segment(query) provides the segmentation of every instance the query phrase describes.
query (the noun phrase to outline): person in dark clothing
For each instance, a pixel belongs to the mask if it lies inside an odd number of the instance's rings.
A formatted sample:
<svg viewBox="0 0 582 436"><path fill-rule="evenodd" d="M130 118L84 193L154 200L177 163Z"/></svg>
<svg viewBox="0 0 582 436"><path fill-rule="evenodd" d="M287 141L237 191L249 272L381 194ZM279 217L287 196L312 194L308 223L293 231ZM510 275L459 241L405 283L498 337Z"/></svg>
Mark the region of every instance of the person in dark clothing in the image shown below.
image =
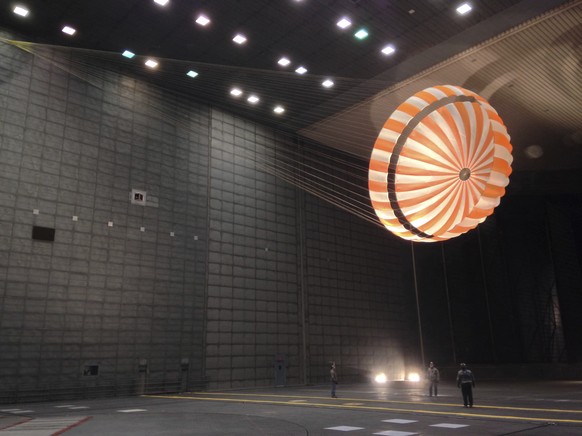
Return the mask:
<svg viewBox="0 0 582 436"><path fill-rule="evenodd" d="M461 368L458 372L456 380L457 384L457 387L461 388L464 403L464 407L473 407L473 394L472 390L475 386L475 382L473 372L467 368L465 363L461 363Z"/></svg>
<svg viewBox="0 0 582 436"><path fill-rule="evenodd" d="M429 383L429 396L432 396L434 390L434 396L438 396L438 384L440 380L440 376L439 371L434 364L434 362L430 362L429 366L427 370L426 377Z"/></svg>
<svg viewBox="0 0 582 436"><path fill-rule="evenodd" d="M335 362L332 362L330 371L331 389L331 397L333 398L337 398L336 393L336 386L338 382L338 380Z"/></svg>

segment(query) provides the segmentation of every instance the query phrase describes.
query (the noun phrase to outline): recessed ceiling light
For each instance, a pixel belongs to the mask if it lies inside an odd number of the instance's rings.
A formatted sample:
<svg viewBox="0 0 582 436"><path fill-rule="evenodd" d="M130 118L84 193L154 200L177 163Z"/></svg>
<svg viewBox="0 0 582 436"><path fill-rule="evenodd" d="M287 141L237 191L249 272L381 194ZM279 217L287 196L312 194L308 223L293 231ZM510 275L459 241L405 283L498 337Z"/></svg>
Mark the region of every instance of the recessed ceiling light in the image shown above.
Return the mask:
<svg viewBox="0 0 582 436"><path fill-rule="evenodd" d="M164 6L170 1L168 0L154 0L154 2L162 6Z"/></svg>
<svg viewBox="0 0 582 436"><path fill-rule="evenodd" d="M282 57L282 58L278 60L278 64L282 66L286 66L290 64L291 61L287 58L286 57Z"/></svg>
<svg viewBox="0 0 582 436"><path fill-rule="evenodd" d="M296 73L301 74L301 75L306 73L308 71L305 67L302 66L298 67L295 71Z"/></svg>
<svg viewBox="0 0 582 436"><path fill-rule="evenodd" d="M201 24L199 25L205 26L210 23L210 19L204 15L199 15L197 19L196 18L196 23Z"/></svg>
<svg viewBox="0 0 582 436"><path fill-rule="evenodd" d="M412 15L413 14L416 12L414 9L411 9L407 12Z"/></svg>
<svg viewBox="0 0 582 436"><path fill-rule="evenodd" d="M348 28L352 24L350 20L349 19L344 17L344 18L341 19L336 23L338 27L344 29Z"/></svg>
<svg viewBox="0 0 582 436"><path fill-rule="evenodd" d="M123 56L127 58L131 58L130 59L134 57L135 55L134 53L128 50L126 50L122 53L122 57Z"/></svg>
<svg viewBox="0 0 582 436"><path fill-rule="evenodd" d="M388 55L394 54L395 50L394 46L390 45L389 45L387 46L386 46L381 50L383 54Z"/></svg>
<svg viewBox="0 0 582 436"><path fill-rule="evenodd" d="M62 28L62 32L67 34L69 35L73 35L76 31L75 29L69 26L65 26Z"/></svg>
<svg viewBox="0 0 582 436"><path fill-rule="evenodd" d="M254 104L258 103L259 102L259 98L255 95L250 95L247 99L248 102Z"/></svg>
<svg viewBox="0 0 582 436"><path fill-rule="evenodd" d="M156 68L158 66L158 62L152 59L148 59L145 63L146 66L150 68Z"/></svg>
<svg viewBox="0 0 582 436"><path fill-rule="evenodd" d="M29 14L29 10L23 7L19 6L15 6L13 10L14 13L23 17L25 17Z"/></svg>
<svg viewBox="0 0 582 436"><path fill-rule="evenodd" d="M238 44L242 44L246 42L247 40L247 38L243 35L241 34L237 34L233 39L234 42Z"/></svg>
<svg viewBox="0 0 582 436"><path fill-rule="evenodd" d="M368 33L365 29L359 29L354 35L356 38L361 40L366 38L369 34Z"/></svg>
<svg viewBox="0 0 582 436"><path fill-rule="evenodd" d="M198 73L192 70L191 70L186 73L189 77L194 78L199 75L198 74Z"/></svg>
<svg viewBox="0 0 582 436"><path fill-rule="evenodd" d="M329 88L333 86L334 84L333 80L327 79L323 82L322 81L322 86Z"/></svg>
<svg viewBox="0 0 582 436"><path fill-rule="evenodd" d="M281 106L276 106L273 110L275 113L280 114L285 112L285 109Z"/></svg>
<svg viewBox="0 0 582 436"><path fill-rule="evenodd" d="M241 90L238 88L232 88L230 92L230 94L236 97L242 95L242 90Z"/></svg>
<svg viewBox="0 0 582 436"><path fill-rule="evenodd" d="M467 13L472 9L471 5L467 3L464 3L458 7L457 8L456 10L459 14L463 15Z"/></svg>

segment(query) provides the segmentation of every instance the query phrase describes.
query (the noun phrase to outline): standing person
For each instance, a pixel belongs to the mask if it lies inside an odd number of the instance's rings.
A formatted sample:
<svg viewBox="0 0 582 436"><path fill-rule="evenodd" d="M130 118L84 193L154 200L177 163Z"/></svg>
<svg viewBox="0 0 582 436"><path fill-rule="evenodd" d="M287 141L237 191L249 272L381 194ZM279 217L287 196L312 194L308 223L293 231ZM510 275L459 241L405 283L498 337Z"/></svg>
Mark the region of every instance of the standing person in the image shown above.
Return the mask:
<svg viewBox="0 0 582 436"><path fill-rule="evenodd" d="M333 398L337 398L336 393L336 385L338 384L338 380L335 362L332 362L331 365L330 373L331 385L331 397Z"/></svg>
<svg viewBox="0 0 582 436"><path fill-rule="evenodd" d="M433 396L433 389L434 391L434 397L438 396L438 384L440 380L440 376L439 371L434 364L434 362L430 362L427 372L426 376L429 383L429 396Z"/></svg>
<svg viewBox="0 0 582 436"><path fill-rule="evenodd" d="M473 397L472 388L475 387L474 375L473 375L472 371L467 368L465 363L461 363L461 368L458 372L456 380L457 382L457 386L461 389L465 408L469 407L473 408Z"/></svg>

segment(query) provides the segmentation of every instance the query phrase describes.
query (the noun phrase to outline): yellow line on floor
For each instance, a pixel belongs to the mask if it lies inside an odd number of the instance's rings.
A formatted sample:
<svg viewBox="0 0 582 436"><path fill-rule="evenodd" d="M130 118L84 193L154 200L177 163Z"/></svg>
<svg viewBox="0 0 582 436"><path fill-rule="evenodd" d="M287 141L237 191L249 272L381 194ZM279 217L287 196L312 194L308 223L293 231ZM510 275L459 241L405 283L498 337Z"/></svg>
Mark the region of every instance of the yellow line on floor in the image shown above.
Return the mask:
<svg viewBox="0 0 582 436"><path fill-rule="evenodd" d="M441 415L477 418L502 419L506 419L526 421L582 424L582 420L562 419L535 417L523 417L507 415L493 415L474 413L448 412L433 411L414 409L393 408L376 406L350 406L339 404L311 403L303 403L268 400L257 400L209 397L196 397L168 395L144 395L141 397L150 398L181 399L187 400L244 403L282 405L303 407L307 406L311 407L332 408L340 408L356 410L365 410L382 411L415 413L431 415Z"/></svg>
<svg viewBox="0 0 582 436"><path fill-rule="evenodd" d="M399 404L426 405L438 407L460 407L460 403L452 403L409 401L383 400L342 397L336 400L340 400L346 402L352 402L352 401L368 403L382 403ZM224 392L189 392L193 395L232 396L259 397L278 398L290 398L313 399L317 400L326 399L328 397L314 396L281 395L269 394L235 393ZM523 411L546 412L569 413L582 414L582 409L577 410L569 409L559 409L537 408L525 407L480 405L476 406L480 409L497 409Z"/></svg>

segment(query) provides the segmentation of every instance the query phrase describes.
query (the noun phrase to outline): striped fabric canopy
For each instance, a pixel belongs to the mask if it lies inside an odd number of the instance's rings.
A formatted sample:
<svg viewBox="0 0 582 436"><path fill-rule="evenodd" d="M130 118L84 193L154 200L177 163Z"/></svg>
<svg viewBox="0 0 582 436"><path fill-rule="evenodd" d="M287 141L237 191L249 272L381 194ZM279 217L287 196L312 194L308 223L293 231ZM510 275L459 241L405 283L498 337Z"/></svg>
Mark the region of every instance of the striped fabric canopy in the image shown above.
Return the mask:
<svg viewBox="0 0 582 436"><path fill-rule="evenodd" d="M375 143L370 162L369 173L369 190L372 204L378 217L388 230L405 239L428 242L447 240L469 231L485 220L499 203L509 182L512 160L510 138L502 121L497 113L486 100L472 92L457 86L445 85L428 88L417 93L399 106L385 123Z"/></svg>

